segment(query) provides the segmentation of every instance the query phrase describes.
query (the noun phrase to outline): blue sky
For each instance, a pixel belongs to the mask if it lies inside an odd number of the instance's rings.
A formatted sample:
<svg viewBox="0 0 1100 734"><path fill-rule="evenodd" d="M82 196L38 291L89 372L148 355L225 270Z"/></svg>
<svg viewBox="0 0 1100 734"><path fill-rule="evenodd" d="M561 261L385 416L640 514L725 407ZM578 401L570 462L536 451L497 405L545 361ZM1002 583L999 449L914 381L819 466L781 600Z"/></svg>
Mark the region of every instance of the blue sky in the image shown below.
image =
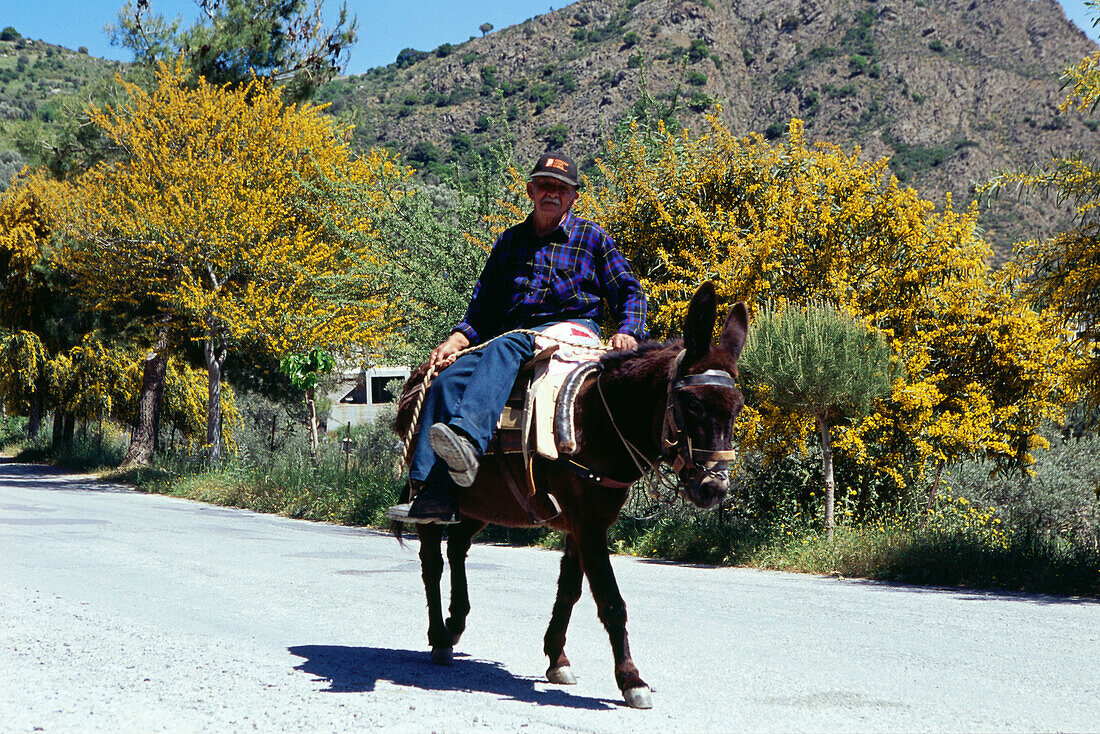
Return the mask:
<svg viewBox="0 0 1100 734"><path fill-rule="evenodd" d="M347 69L348 73L361 73L367 69L394 61L399 51L407 47L430 50L445 42L458 43L480 34L478 27L486 21L500 29L568 4L563 0L555 7L550 0L355 0L348 0L348 10L359 18L359 41L352 50ZM74 48L86 46L92 55L123 60L133 58L123 49L110 46L103 28L106 23L115 21L123 0L0 0L0 27L13 26L24 36ZM169 17L180 15L187 21L195 20L198 13L195 0L150 0L154 10ZM1095 40L1100 39L1082 0L1059 0L1070 19ZM326 0L325 6L328 11L339 7L339 0Z"/></svg>

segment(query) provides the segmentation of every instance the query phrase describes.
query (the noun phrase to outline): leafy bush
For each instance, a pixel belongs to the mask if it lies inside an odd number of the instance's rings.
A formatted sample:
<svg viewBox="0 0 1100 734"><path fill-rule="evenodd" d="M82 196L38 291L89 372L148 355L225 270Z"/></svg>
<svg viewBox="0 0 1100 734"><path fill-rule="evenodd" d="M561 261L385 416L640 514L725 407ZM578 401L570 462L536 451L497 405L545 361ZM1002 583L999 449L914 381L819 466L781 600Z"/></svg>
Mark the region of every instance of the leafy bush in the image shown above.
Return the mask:
<svg viewBox="0 0 1100 734"><path fill-rule="evenodd" d="M995 473L989 463L976 461L957 464L947 474L947 481L958 493L1000 508L1008 525L1016 532L1021 533L1025 542L1062 543L1085 548L1095 552L1100 550L1100 436L1093 434L1075 438L1050 437L1053 445L1049 451L1041 455L1030 475Z"/></svg>
<svg viewBox="0 0 1100 734"><path fill-rule="evenodd" d="M550 127L540 127L536 130L536 134L545 141L549 149L559 150L563 147L569 136L570 128L563 124L558 124Z"/></svg>
<svg viewBox="0 0 1100 734"><path fill-rule="evenodd" d="M398 69L406 68L428 57L428 52L421 51L411 48L405 48L397 54L396 65Z"/></svg>
<svg viewBox="0 0 1100 734"><path fill-rule="evenodd" d="M688 59L692 64L710 57L710 52L709 47L705 39L697 38L691 41L688 51Z"/></svg>

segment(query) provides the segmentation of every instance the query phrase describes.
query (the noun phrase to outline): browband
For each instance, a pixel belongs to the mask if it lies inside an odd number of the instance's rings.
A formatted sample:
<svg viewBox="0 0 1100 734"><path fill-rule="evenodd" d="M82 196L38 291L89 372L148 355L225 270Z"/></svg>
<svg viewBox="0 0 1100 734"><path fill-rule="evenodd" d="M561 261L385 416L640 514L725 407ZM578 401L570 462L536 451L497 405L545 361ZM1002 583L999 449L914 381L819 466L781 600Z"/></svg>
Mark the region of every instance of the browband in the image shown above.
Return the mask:
<svg viewBox="0 0 1100 734"><path fill-rule="evenodd" d="M705 372L691 375L680 378L673 382L671 389L675 390L688 387L699 386L709 386L727 388L732 389L736 389L736 382L729 373L721 370L707 370Z"/></svg>

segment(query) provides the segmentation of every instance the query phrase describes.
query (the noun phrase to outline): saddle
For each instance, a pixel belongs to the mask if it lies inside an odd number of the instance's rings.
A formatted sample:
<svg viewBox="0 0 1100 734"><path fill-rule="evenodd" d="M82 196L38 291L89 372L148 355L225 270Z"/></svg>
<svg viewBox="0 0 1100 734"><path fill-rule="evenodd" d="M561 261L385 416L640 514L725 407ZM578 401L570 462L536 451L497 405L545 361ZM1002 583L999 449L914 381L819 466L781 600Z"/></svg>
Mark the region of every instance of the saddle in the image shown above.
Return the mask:
<svg viewBox="0 0 1100 734"><path fill-rule="evenodd" d="M520 369L486 455L522 454L523 458L525 489L521 489L512 477L508 477L515 497L530 509L536 490L533 473L533 462L536 455L554 461L574 454L579 450L574 422L575 402L586 379L598 370L598 352L592 349L558 344L556 338L591 341L593 346L599 346L599 338L569 322L546 329L545 336L536 337L536 354ZM413 414L420 399L427 368L425 364L417 368L406 383L399 402L395 428L403 439L411 430L413 435L407 444L406 464L410 462L420 428L420 421ZM556 502L547 495L556 510Z"/></svg>

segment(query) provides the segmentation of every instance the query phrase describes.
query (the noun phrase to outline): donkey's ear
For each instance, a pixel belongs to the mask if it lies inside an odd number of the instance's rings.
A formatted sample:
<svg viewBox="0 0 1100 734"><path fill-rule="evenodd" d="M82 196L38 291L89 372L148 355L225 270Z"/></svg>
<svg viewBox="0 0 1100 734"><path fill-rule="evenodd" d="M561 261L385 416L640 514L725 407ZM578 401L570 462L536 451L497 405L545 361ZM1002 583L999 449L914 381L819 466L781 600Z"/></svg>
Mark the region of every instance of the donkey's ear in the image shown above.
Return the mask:
<svg viewBox="0 0 1100 734"><path fill-rule="evenodd" d="M735 360L739 358L747 336L749 319L746 305L742 302L738 302L731 307L719 338L719 347L732 353Z"/></svg>
<svg viewBox="0 0 1100 734"><path fill-rule="evenodd" d="M690 362L702 357L709 351L714 328L716 321L716 297L714 285L711 281L706 281L698 288L689 305L684 327L684 340L686 352L685 361Z"/></svg>

